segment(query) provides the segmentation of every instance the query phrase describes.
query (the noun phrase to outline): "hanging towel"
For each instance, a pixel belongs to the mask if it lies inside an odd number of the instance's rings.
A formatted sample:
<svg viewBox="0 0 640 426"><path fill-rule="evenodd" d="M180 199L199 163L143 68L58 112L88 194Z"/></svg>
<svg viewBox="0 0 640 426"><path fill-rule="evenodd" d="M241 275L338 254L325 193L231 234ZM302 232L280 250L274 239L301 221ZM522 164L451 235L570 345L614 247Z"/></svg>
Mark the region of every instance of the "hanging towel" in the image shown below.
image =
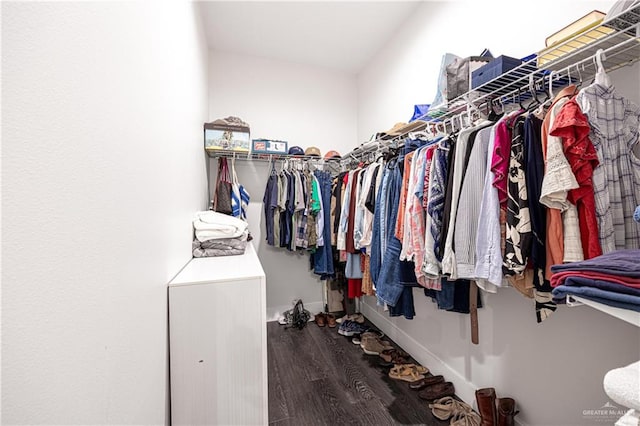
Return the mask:
<svg viewBox="0 0 640 426"><path fill-rule="evenodd" d="M640 223L640 205L636 207L634 214L634 216L633 216L635 221Z"/></svg>
<svg viewBox="0 0 640 426"><path fill-rule="evenodd" d="M625 367L614 369L605 374L603 383L604 389L608 396L617 403L629 408L640 410L640 360Z"/></svg>

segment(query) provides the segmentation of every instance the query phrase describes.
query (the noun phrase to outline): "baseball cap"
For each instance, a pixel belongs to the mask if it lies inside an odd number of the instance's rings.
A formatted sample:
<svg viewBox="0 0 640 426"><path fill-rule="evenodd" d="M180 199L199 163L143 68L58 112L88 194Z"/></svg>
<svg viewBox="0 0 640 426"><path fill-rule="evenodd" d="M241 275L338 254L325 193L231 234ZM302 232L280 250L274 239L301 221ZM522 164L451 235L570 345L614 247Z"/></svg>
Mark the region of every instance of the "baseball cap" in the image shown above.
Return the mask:
<svg viewBox="0 0 640 426"><path fill-rule="evenodd" d="M308 147L305 151L304 154L308 156L315 156L320 157L321 155L320 150L316 147L310 146L312 147Z"/></svg>
<svg viewBox="0 0 640 426"><path fill-rule="evenodd" d="M340 153L334 150L331 150L327 152L324 157L325 160L334 159L340 159L341 157Z"/></svg>
<svg viewBox="0 0 640 426"><path fill-rule="evenodd" d="M305 153L301 147L297 146L293 146L289 148L288 153L290 155L304 155Z"/></svg>

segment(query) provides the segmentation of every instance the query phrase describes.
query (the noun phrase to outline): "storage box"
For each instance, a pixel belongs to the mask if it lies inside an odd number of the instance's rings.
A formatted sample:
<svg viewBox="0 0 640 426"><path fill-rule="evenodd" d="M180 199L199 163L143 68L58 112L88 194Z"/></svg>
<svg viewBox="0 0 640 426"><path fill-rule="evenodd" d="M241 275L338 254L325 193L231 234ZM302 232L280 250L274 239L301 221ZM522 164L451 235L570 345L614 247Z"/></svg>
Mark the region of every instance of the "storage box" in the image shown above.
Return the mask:
<svg viewBox="0 0 640 426"><path fill-rule="evenodd" d="M585 47L614 32L614 29L601 25L605 15L601 12L597 11L593 11L567 26L546 39L546 43L547 47L538 53L538 59L537 64L540 69L544 66L548 69L558 69L563 68L567 64L560 64L549 68L547 64Z"/></svg>
<svg viewBox="0 0 640 426"><path fill-rule="evenodd" d="M576 35L601 23L605 17L605 13L595 10L591 12L563 28L545 39L545 47L549 47L556 44L564 41Z"/></svg>
<svg viewBox="0 0 640 426"><path fill-rule="evenodd" d="M248 124L236 117L226 117L228 118L215 120L213 123L204 123L204 129L205 149L209 151L220 150L226 151L249 152L251 148L250 141L250 129Z"/></svg>
<svg viewBox="0 0 640 426"><path fill-rule="evenodd" d="M508 71L522 64L522 60L502 55L483 66L472 72L472 90L498 77Z"/></svg>
<svg viewBox="0 0 640 426"><path fill-rule="evenodd" d="M286 155L288 152L288 142L284 141L264 139L252 139L252 154L263 154Z"/></svg>

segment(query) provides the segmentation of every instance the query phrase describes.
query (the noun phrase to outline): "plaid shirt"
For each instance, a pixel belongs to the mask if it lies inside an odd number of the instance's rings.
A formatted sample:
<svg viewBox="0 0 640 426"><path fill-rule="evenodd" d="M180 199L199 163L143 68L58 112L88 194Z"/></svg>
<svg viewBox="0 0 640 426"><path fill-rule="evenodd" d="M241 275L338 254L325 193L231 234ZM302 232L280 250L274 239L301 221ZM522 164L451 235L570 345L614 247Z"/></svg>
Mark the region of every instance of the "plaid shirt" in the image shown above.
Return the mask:
<svg viewBox="0 0 640 426"><path fill-rule="evenodd" d="M593 84L581 90L576 99L583 112L588 118L591 129L589 136L597 152L600 165L593 170L593 183L600 241L603 254L619 249L640 248L640 229L633 222L634 209L640 202L640 160L631 150L639 141L640 107L615 93L613 86L607 87L597 84Z"/></svg>

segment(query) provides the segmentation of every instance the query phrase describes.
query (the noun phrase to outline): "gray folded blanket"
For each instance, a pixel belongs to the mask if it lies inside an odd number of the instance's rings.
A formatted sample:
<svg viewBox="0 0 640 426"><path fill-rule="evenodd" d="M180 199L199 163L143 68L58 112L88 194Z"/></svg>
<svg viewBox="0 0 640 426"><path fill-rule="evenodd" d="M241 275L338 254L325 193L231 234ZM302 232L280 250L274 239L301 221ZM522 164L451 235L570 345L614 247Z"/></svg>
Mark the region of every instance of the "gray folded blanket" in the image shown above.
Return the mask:
<svg viewBox="0 0 640 426"><path fill-rule="evenodd" d="M209 240L201 242L195 238L192 243L193 256L197 258L202 257L211 257L237 255L241 255L244 254L247 243L247 232L240 237L236 238L220 239Z"/></svg>

